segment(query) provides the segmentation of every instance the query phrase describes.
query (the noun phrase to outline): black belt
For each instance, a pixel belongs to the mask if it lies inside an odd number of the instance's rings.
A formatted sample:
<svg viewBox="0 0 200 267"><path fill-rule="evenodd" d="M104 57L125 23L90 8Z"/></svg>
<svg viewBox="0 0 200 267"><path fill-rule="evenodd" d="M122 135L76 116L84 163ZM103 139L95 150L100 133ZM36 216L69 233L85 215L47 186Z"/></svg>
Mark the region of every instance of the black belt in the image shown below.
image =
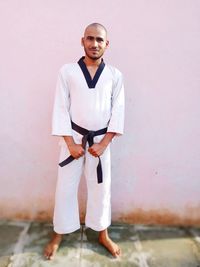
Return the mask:
<svg viewBox="0 0 200 267"><path fill-rule="evenodd" d="M90 148L94 143L94 137L100 135L104 134L107 132L107 128L105 128L95 131L91 131L86 129L79 126L73 122L71 122L72 126L72 129L79 133L79 134L83 135L82 140L82 146L85 150L86 144L88 142ZM97 179L98 183L102 183L103 181L102 169L100 157L98 157L99 161L98 165L97 166ZM60 167L62 167L68 164L74 160L75 159L71 154L69 157L60 163L59 164Z"/></svg>

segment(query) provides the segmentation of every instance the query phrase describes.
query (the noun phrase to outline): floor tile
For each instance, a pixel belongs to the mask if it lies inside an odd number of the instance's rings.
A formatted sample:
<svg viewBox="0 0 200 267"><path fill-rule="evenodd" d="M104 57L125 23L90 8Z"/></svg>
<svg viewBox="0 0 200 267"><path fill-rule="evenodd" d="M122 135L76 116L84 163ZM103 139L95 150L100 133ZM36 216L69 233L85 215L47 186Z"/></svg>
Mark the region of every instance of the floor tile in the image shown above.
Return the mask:
<svg viewBox="0 0 200 267"><path fill-rule="evenodd" d="M24 228L24 226L20 224L10 224L6 222L4 222L0 227L0 256L7 256L12 255L13 252L18 241L20 235Z"/></svg>
<svg viewBox="0 0 200 267"><path fill-rule="evenodd" d="M196 256L198 253L198 249L188 233L184 229L176 227L159 227L154 226L142 230L138 230L138 236L140 240L141 246L143 251L148 251L151 253L151 257L147 261L148 266L153 267L200 267L200 262Z"/></svg>

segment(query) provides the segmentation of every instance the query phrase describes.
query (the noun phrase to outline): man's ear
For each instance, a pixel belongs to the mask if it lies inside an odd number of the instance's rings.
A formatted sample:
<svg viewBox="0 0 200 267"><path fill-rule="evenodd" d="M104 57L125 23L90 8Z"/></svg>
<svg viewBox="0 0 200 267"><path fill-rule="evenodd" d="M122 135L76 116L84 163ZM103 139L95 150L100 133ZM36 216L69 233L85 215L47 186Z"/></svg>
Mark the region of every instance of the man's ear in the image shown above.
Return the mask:
<svg viewBox="0 0 200 267"><path fill-rule="evenodd" d="M109 45L109 41L107 39L106 44L106 49Z"/></svg>
<svg viewBox="0 0 200 267"><path fill-rule="evenodd" d="M84 37L82 37L81 40L81 45L84 46Z"/></svg>

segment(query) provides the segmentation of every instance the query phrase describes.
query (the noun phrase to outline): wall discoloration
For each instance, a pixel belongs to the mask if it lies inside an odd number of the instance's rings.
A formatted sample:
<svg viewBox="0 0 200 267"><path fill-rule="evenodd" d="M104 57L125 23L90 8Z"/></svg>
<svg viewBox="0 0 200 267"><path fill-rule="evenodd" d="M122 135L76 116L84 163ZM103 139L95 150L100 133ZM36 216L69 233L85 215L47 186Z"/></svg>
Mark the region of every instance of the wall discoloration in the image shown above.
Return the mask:
<svg viewBox="0 0 200 267"><path fill-rule="evenodd" d="M172 212L168 209L160 209L154 210L156 209L145 210L138 208L128 213L115 214L113 217L113 220L119 222L127 223L142 224L150 224L171 225L180 225L184 226L195 225L199 226L200 224L200 211L199 207L195 208L192 208L193 212L195 209L196 213L196 217L192 217L190 211L191 208L189 209L181 216L178 213Z"/></svg>
<svg viewBox="0 0 200 267"><path fill-rule="evenodd" d="M187 208L185 214L180 216L177 212L172 212L168 209L164 208L155 210L156 209L145 210L138 208L128 213L121 213L117 214L113 212L112 217L112 221L115 223L120 223L143 224L148 224L171 225L175 225L190 226L194 225L199 226L200 224L200 216L199 207ZM9 219L26 220L47 221L51 222L53 217L53 208L41 211L39 211L33 215L30 210L24 210L20 212L2 211L0 219ZM85 223L85 208L80 209L80 219L81 223ZM191 216L191 209L197 216Z"/></svg>
<svg viewBox="0 0 200 267"><path fill-rule="evenodd" d="M4 205L3 208L1 205L0 210L0 219L4 219L19 220L26 220L30 221L34 220L41 221L51 221L53 217L53 209L48 207L46 210L40 210L39 208L37 212L36 212L30 209L24 209L20 207L18 207L17 211L16 209L14 210L9 206Z"/></svg>

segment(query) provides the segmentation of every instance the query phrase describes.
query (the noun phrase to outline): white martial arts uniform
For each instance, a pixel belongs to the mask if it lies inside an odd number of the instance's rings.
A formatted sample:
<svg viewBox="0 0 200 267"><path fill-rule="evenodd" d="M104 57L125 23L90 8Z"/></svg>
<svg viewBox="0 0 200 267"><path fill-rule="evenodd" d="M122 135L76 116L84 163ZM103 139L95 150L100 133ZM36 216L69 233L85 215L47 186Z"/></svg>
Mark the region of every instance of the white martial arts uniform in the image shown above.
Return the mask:
<svg viewBox="0 0 200 267"><path fill-rule="evenodd" d="M117 136L123 134L124 118L124 92L123 81L121 72L112 66L106 65L102 61L93 79L90 76L82 57L78 63L68 64L64 65L60 70L58 78L53 112L52 129L52 135L61 136L61 142L60 140L61 149L59 162L65 160L70 154L67 146L62 136L67 136L73 136L75 143L80 144L83 136L72 129L71 121L86 129L95 131L103 128L108 127L107 132L115 132ZM61 234L72 232L80 228L79 212L77 195L80 178L83 172L85 174L88 192L87 206L85 224L89 227L97 231L105 230L111 224L111 206L110 202L111 192L111 180L110 147L109 145L101 156L101 160L103 175L103 183L97 183L97 176L96 169L98 162L98 158L94 157L87 150L89 145L87 144L85 155L63 167L59 166L58 173L58 177L55 200L54 217L53 221L54 227L54 231ZM97 143L101 141L104 135L94 136L94 142Z"/></svg>

